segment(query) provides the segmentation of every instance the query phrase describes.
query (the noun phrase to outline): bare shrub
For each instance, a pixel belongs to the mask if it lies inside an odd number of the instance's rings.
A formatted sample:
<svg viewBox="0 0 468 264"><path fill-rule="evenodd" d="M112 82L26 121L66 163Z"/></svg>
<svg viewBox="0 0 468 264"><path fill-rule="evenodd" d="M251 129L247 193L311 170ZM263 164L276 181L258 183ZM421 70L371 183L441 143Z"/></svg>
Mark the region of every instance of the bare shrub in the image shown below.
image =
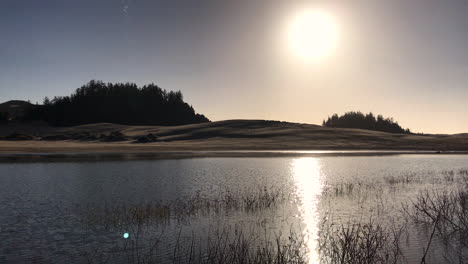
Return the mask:
<svg viewBox="0 0 468 264"><path fill-rule="evenodd" d="M397 263L402 256L399 244L400 237L404 228L385 228L371 218L366 222L350 222L340 225L330 224L325 219L322 223L319 240L319 246L322 263Z"/></svg>

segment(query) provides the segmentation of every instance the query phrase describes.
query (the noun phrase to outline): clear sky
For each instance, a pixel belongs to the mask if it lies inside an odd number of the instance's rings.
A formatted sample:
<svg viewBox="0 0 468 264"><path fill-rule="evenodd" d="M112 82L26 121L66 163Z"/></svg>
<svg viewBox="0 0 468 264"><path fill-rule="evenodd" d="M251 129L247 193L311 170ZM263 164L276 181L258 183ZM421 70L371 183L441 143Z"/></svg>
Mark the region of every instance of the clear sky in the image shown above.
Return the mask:
<svg viewBox="0 0 468 264"><path fill-rule="evenodd" d="M394 117L401 125L416 132L449 133L468 132L468 1L410 0L329 1L217 0L208 1L104 0L2 0L0 20L0 101L23 99L42 102L43 96L67 95L93 78L109 82L135 82L140 85L152 82L167 90L182 90L185 99L199 112L214 120L241 118L252 119L268 119L319 124L327 115L353 110L368 111ZM333 18L337 38L334 49L318 61L307 60L293 53L288 37L292 21L304 10L321 10Z"/></svg>

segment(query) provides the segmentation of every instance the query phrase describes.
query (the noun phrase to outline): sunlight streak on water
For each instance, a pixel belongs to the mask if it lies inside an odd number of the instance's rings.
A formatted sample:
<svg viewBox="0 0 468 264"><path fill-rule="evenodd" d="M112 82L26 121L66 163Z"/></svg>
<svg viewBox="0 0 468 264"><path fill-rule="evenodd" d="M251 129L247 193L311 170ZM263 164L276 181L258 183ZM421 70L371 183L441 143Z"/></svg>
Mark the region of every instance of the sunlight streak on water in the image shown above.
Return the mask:
<svg viewBox="0 0 468 264"><path fill-rule="evenodd" d="M300 200L299 210L301 215L301 219L305 225L304 231L307 239L307 247L309 252L308 259L308 263L319 263L320 259L318 249L319 217L318 210L318 204L323 185L321 177L321 165L319 159L306 157L307 158L300 158L292 160L291 168L296 186L297 194Z"/></svg>

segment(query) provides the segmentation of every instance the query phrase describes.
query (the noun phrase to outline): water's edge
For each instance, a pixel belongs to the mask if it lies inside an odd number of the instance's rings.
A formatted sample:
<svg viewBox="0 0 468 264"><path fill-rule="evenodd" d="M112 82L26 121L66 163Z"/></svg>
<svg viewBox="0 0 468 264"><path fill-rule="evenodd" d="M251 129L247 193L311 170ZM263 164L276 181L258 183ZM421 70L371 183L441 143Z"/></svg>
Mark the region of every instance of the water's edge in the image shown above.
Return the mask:
<svg viewBox="0 0 468 264"><path fill-rule="evenodd" d="M315 157L340 156L376 156L399 155L404 155L415 154L419 155L436 154L442 155L463 154L468 154L468 151L406 151L380 150L376 151L370 150L362 150L358 151L354 150L332 151L325 150L297 151L293 150L273 151L234 151L171 151L123 153L113 152L106 152L98 153L94 152L66 153L4 153L0 154L0 163L21 162L66 162L85 161L83 162L102 161L135 160L150 160L173 159L207 158L216 157L224 157L228 158L235 157Z"/></svg>

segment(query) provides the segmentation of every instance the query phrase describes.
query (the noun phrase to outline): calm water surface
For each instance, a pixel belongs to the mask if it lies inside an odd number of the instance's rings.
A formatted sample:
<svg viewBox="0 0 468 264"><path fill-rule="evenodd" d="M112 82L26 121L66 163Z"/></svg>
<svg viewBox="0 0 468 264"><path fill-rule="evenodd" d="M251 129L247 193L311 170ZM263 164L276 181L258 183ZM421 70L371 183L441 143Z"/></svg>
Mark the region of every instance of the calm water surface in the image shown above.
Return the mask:
<svg viewBox="0 0 468 264"><path fill-rule="evenodd" d="M165 223L164 244L169 245L181 237L194 235L201 237L220 226L256 226L257 222L270 234L286 233L292 225L308 237L307 244L311 264L318 262L317 239L320 229L319 222L326 217L335 223L340 223L373 217L383 222L398 222L403 220L398 215L402 203L409 202L423 189L454 189L459 187L457 182L441 184L444 172L468 169L468 155L420 155L407 155L340 157L250 158L204 158L173 160L53 163L0 163L0 263L78 263L85 262L89 252L96 249L111 251L125 241L121 234L128 232L133 235L134 230L109 230L83 224L86 212L101 211L116 205L128 207L157 202L167 204L197 196L215 200L228 194L246 194L264 189L274 189L289 197L287 201L273 208L248 212L232 210L221 213L208 213L193 215L183 221L170 217ZM428 234L414 227L409 233L403 246L405 263L419 263ZM444 251L442 244L435 241L428 259L434 263L442 261L440 252ZM337 194L337 187L351 183L361 188L349 195ZM392 184L395 180L409 177L413 180L407 184ZM161 248L161 254L169 254L169 246L166 251ZM155 223L154 232L159 228Z"/></svg>

